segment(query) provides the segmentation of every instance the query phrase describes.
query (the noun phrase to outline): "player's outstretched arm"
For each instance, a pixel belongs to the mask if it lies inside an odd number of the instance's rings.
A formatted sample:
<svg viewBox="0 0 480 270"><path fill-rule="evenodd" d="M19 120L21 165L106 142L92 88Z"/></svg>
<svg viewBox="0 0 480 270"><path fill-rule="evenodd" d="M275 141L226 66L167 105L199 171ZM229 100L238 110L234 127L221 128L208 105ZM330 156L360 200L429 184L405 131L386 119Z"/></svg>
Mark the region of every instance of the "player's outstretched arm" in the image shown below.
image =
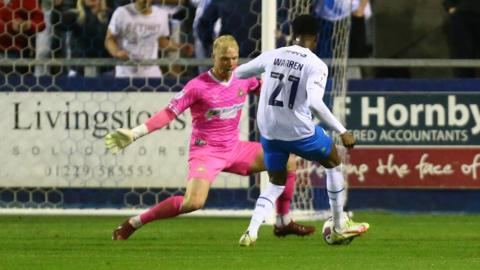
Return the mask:
<svg viewBox="0 0 480 270"><path fill-rule="evenodd" d="M352 148L355 144L355 139L352 133L348 132L344 126L339 122L330 110L323 101L323 94L324 94L327 76L327 71L317 70L317 72L311 75L308 80L306 88L307 94L311 108L312 108L316 111L316 115L322 122L326 124L335 131L339 133L341 137L343 145L348 148Z"/></svg>
<svg viewBox="0 0 480 270"><path fill-rule="evenodd" d="M348 148L353 148L356 143L355 138L351 132L347 131L345 127L337 120L333 114L328 108L321 100L317 100L317 102L312 106L317 112L316 116L319 117L322 122L326 124L335 131L339 133L342 141L343 145Z"/></svg>
<svg viewBox="0 0 480 270"><path fill-rule="evenodd" d="M156 130L161 128L170 122L175 118L175 113L169 109L166 108L158 112L144 123L132 129L120 128L112 132L107 134L104 139L106 147L114 154L118 153L118 152L126 147L139 138L148 134Z"/></svg>
<svg viewBox="0 0 480 270"><path fill-rule="evenodd" d="M265 70L266 61L268 60L268 59L265 52L247 63L243 64L236 68L234 72L237 77L241 79L244 79L252 77L260 74L264 72Z"/></svg>

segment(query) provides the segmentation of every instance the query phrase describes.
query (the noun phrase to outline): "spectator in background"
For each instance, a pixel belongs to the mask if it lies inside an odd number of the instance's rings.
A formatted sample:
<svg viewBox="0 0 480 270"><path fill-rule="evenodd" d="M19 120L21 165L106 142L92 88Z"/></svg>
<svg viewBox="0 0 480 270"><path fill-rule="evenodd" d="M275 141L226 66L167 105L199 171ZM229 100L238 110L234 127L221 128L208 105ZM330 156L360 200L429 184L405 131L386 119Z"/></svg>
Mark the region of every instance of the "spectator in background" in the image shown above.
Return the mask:
<svg viewBox="0 0 480 270"><path fill-rule="evenodd" d="M192 55L192 47L188 45L183 46L177 43L170 42L169 37L170 34L168 13L160 8L152 5L152 0L136 0L134 3L119 7L114 12L108 28L105 40L105 45L110 55L118 59L125 60L131 59L136 60L141 60L158 59L159 48L167 50L177 50L182 49L188 55ZM162 72L158 66L115 66L115 77L162 77Z"/></svg>
<svg viewBox="0 0 480 270"><path fill-rule="evenodd" d="M259 19L261 12L261 0L211 0L211 2L207 7L198 22L197 33L207 52L212 52L211 46L215 37L214 26L219 17L221 21L221 27L219 35L232 35L238 41L240 49L239 56L243 58L248 57L253 57L259 54L261 31Z"/></svg>
<svg viewBox="0 0 480 270"><path fill-rule="evenodd" d="M349 57L354 58L364 58L369 56L370 50L366 38L366 28L365 24L367 19L371 16L372 11L368 0L316 0L313 6L314 8L313 13L316 18L320 20L319 39L317 49L317 55L321 58L331 58L333 55L333 46L336 42L333 37L334 23L350 16L351 20L349 51Z"/></svg>
<svg viewBox="0 0 480 270"><path fill-rule="evenodd" d="M108 7L109 7L114 10L119 7L122 6L130 4L134 0L107 0Z"/></svg>
<svg viewBox="0 0 480 270"><path fill-rule="evenodd" d="M106 0L77 0L76 7L63 12L61 18L62 25L65 30L71 31L71 42L70 46L72 58L106 58L110 56L104 47L104 38L107 32L108 22L111 13L106 4ZM83 74L84 68L75 68L69 71L69 75ZM109 71L108 67L101 70L104 71ZM95 75L96 71L92 71L91 75Z"/></svg>
<svg viewBox="0 0 480 270"><path fill-rule="evenodd" d="M133 0L107 0L107 4L109 8L115 9L121 6L127 5L135 1ZM170 5L179 5L184 2L186 1L184 0L153 0L152 3L154 4L158 4L165 5L163 4Z"/></svg>
<svg viewBox="0 0 480 270"><path fill-rule="evenodd" d="M50 39L51 58L71 58L71 43L72 36L70 31L66 31L66 27L62 22L62 15L70 10L74 10L76 7L76 0L53 0L53 8L50 15L50 22L54 38ZM64 72L64 67L60 67L52 66L50 69L51 74L60 74Z"/></svg>
<svg viewBox="0 0 480 270"><path fill-rule="evenodd" d="M45 25L45 29L37 34L35 38L35 59L47 61L52 58L53 54L52 49L52 43L58 40L57 36L55 36L54 28L52 24L52 15L55 11L55 5L63 0L51 0L49 1L40 1L41 8L43 13ZM35 70L34 72L35 76L40 76L49 75L52 68L51 66L40 63L35 66ZM58 70L58 66L54 68Z"/></svg>
<svg viewBox="0 0 480 270"><path fill-rule="evenodd" d="M203 14L206 9L211 2L211 0L191 0L191 2L195 7L195 17L193 23L193 32L195 51L195 57L198 59L202 59L209 58L211 54L208 47L206 48L200 39L198 33L199 32L198 27L199 21ZM213 29L213 39L217 38L221 27L221 20L217 19L214 24ZM202 73L208 70L209 67L205 66L199 66L198 69L199 73Z"/></svg>
<svg viewBox="0 0 480 270"><path fill-rule="evenodd" d="M45 29L44 16L37 0L0 0L0 48L2 55L0 58L34 58L35 49L35 34ZM22 73L28 72L28 68L19 67L16 71ZM9 72L11 69L2 68L3 71Z"/></svg>
<svg viewBox="0 0 480 270"><path fill-rule="evenodd" d="M166 10L169 15L170 35L169 37L170 43L184 44L180 46L185 46L184 50L162 50L162 58L168 59L169 65L161 67L164 72L164 77L167 79L179 80L181 76L185 78L191 78L196 74L196 70L185 65L178 59L186 57L193 57L193 38L192 29L194 8L188 1L180 0L155 0L152 2L162 9Z"/></svg>
<svg viewBox="0 0 480 270"><path fill-rule="evenodd" d="M480 58L480 0L444 0L443 4L450 17L450 35L451 57L457 59L476 59ZM465 78L472 78L476 77L475 70L474 68L455 68L454 73L456 77Z"/></svg>
<svg viewBox="0 0 480 270"><path fill-rule="evenodd" d="M371 49L368 45L367 40L366 21L372 16L372 12L369 0L358 0L351 2L356 6L352 6L351 21L350 37L349 52L349 57L356 58L365 58L369 57L371 53Z"/></svg>

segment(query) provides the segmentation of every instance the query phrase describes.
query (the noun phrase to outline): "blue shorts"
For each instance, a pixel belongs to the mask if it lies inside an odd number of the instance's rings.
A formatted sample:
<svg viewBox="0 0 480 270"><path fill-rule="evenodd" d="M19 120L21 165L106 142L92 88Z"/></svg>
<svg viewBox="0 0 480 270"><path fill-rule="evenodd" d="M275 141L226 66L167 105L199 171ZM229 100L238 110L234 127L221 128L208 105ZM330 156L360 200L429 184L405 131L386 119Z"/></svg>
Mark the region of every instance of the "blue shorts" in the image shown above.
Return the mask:
<svg viewBox="0 0 480 270"><path fill-rule="evenodd" d="M292 153L305 159L312 161L319 161L328 157L332 149L333 141L331 137L327 135L323 129L318 124L315 128L315 134L307 138L294 141L273 140L269 140L262 137L260 139L264 152L264 162L268 171L274 172L284 170L288 160L289 154Z"/></svg>

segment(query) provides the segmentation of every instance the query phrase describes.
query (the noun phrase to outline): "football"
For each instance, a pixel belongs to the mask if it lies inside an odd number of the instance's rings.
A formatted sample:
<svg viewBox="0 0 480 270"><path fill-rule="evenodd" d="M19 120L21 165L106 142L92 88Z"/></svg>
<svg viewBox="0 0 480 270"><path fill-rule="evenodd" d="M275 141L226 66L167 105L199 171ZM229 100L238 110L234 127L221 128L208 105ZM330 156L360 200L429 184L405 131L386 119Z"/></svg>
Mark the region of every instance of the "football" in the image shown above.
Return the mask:
<svg viewBox="0 0 480 270"><path fill-rule="evenodd" d="M331 234L333 231L334 226L333 223L333 219L334 218L330 217L325 222L323 226L322 233L323 238L325 242L329 245L346 245L350 244L353 240L353 238L350 238L339 241L333 241L331 238ZM345 217L348 218L348 216Z"/></svg>

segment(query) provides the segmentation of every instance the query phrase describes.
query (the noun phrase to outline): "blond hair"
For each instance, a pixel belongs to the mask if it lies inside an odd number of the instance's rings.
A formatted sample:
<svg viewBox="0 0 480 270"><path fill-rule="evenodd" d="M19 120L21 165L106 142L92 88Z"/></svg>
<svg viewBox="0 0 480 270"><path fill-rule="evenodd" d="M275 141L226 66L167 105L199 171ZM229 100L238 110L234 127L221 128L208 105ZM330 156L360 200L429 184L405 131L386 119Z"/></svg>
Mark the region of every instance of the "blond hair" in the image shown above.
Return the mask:
<svg viewBox="0 0 480 270"><path fill-rule="evenodd" d="M233 48L238 51L239 47L237 42L233 36L229 35L222 35L215 39L215 40L213 44L213 54L215 55L224 51L228 48Z"/></svg>

